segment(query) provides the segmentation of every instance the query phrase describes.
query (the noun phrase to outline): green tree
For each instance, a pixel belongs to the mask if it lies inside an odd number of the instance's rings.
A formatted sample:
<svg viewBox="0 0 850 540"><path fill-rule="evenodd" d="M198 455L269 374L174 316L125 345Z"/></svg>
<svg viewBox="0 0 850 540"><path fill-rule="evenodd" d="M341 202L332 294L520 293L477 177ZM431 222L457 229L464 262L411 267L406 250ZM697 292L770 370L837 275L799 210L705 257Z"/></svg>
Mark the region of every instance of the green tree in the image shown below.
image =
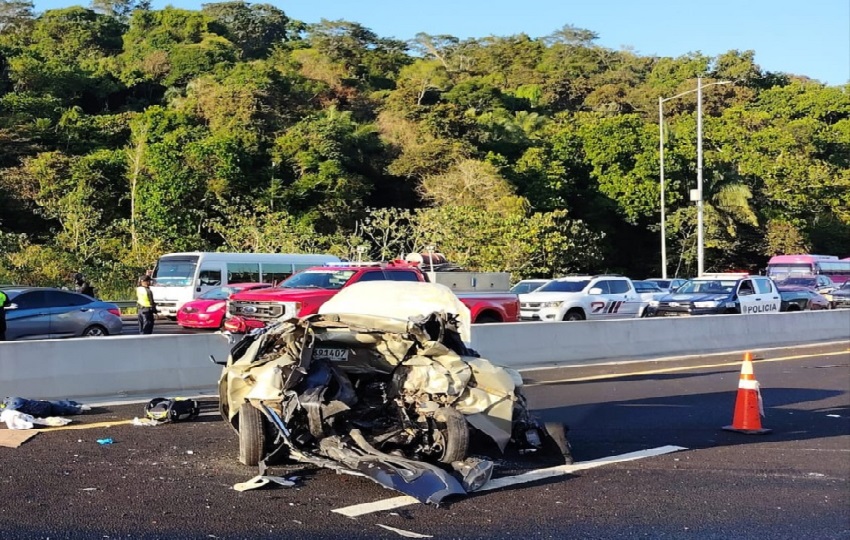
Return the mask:
<svg viewBox="0 0 850 540"><path fill-rule="evenodd" d="M351 113L331 109L322 114L303 120L276 140L274 152L275 160L281 163L287 209L296 216L310 215L313 220L323 219L321 232L331 232L340 225L353 226L354 219L362 210L373 185L371 179L379 175L373 160L382 150L375 126L356 122Z"/></svg>
<svg viewBox="0 0 850 540"><path fill-rule="evenodd" d="M222 35L227 38L240 49L242 58L249 59L265 57L275 45L280 44L288 40L288 36L290 21L283 11L270 4L251 4L240 1L202 4L202 12L209 16L223 27Z"/></svg>

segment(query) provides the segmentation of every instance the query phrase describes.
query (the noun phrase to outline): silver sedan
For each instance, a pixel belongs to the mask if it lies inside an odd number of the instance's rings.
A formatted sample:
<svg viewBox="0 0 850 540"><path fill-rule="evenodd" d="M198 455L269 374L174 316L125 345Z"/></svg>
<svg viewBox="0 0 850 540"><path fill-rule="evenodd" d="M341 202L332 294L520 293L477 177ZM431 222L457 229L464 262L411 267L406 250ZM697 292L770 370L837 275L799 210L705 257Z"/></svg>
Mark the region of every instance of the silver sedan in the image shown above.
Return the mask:
<svg viewBox="0 0 850 540"><path fill-rule="evenodd" d="M115 304L104 302L82 294L53 288L19 287L7 287L2 290L8 295L10 303L6 308L6 340L22 340L93 336L102 336L122 333L122 323L119 309Z"/></svg>

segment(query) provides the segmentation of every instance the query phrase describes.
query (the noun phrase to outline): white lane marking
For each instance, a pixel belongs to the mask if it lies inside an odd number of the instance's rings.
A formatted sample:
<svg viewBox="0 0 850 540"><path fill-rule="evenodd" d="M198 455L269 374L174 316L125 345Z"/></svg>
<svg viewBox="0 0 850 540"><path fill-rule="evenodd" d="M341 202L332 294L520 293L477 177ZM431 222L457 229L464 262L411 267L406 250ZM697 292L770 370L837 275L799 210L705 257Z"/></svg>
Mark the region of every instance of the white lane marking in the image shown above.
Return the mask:
<svg viewBox="0 0 850 540"><path fill-rule="evenodd" d="M838 340L834 341L824 342L752 349L744 349L736 351L726 351L684 355L637 358L606 362L602 361L584 364L565 363L536 366L514 368L521 373L539 371L592 367L615 366L622 366L630 364L654 362L665 362L705 357L730 356L747 352L756 353L771 351L823 347L848 343L848 340ZM847 353L846 349L835 353Z"/></svg>
<svg viewBox="0 0 850 540"><path fill-rule="evenodd" d="M589 461L530 471L522 474L493 479L477 491L487 491L564 475L605 465L636 460L684 450L688 448L678 446L669 445L620 455L601 458ZM417 499L410 496L400 496L369 503L364 503L332 510L333 512L352 518L371 513L390 510L401 507L420 503Z"/></svg>
<svg viewBox="0 0 850 540"><path fill-rule="evenodd" d="M378 526L390 531L394 532L398 534L403 537L410 538L431 538L434 536L414 532L385 525L381 524L377 524Z"/></svg>

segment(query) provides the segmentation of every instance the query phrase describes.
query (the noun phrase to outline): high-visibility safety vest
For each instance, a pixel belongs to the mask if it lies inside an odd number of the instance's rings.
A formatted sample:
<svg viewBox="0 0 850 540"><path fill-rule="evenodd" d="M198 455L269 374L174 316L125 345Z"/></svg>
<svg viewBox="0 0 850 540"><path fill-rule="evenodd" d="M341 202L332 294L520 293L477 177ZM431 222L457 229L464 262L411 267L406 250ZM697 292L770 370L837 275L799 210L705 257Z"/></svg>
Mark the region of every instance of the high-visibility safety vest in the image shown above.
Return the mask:
<svg viewBox="0 0 850 540"><path fill-rule="evenodd" d="M137 304L142 307L146 307L149 308L153 307L152 300L151 302L150 292L148 288L142 286L138 286L136 290L137 294Z"/></svg>
<svg viewBox="0 0 850 540"><path fill-rule="evenodd" d="M8 297L4 292L0 291L0 310L2 310L4 305L5 305L8 300Z"/></svg>

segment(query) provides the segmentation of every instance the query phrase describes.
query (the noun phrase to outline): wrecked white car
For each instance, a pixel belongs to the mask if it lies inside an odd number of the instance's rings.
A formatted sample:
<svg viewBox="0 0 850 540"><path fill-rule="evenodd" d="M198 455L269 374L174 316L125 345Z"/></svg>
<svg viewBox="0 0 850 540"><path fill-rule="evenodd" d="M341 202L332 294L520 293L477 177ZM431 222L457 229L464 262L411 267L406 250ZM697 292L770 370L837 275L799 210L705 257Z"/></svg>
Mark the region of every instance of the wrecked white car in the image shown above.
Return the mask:
<svg viewBox="0 0 850 540"><path fill-rule="evenodd" d="M466 348L457 327L458 317L444 312L434 312L404 320L369 314L322 314L281 321L243 339L233 349L219 381L221 414L239 433L239 459L243 463L262 467L280 457L362 476L426 502L438 504L444 497L475 491L491 478L493 462L470 454L471 443L481 442L501 451L513 444L523 451L555 453L570 461L569 450L562 426L544 426L531 418L521 391L522 379L516 371L498 367ZM422 284L395 284L407 288L436 285Z"/></svg>

